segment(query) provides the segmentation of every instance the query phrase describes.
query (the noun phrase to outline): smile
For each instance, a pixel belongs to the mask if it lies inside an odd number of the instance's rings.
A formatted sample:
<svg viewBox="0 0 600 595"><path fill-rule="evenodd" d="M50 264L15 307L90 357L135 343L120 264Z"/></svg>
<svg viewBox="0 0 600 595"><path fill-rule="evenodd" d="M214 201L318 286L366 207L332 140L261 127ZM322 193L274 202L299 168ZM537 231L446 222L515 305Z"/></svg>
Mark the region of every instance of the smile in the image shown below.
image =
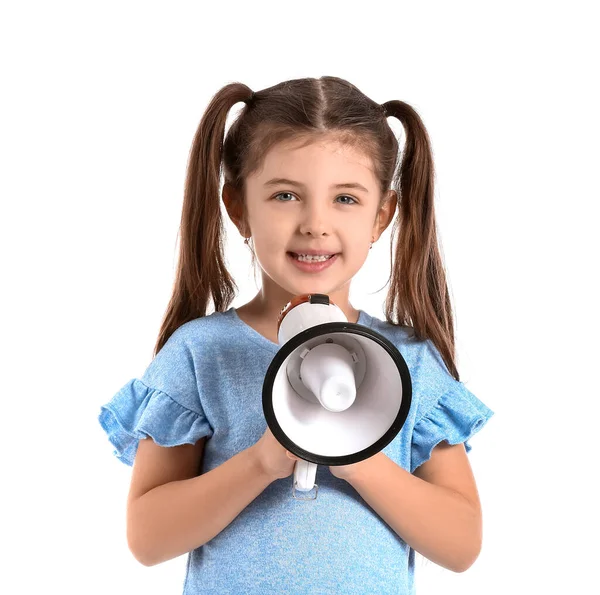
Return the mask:
<svg viewBox="0 0 600 595"><path fill-rule="evenodd" d="M314 273L319 272L329 267L337 260L338 254L334 254L328 258L318 257L300 257L300 259L292 253L288 252L287 257L298 269L304 272Z"/></svg>

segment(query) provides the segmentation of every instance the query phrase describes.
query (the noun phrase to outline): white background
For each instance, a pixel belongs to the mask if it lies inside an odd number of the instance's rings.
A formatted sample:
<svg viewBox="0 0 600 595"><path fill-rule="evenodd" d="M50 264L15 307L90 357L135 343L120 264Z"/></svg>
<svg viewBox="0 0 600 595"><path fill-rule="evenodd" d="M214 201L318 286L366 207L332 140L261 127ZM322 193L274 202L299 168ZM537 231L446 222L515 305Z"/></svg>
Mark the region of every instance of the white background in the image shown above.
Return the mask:
<svg viewBox="0 0 600 595"><path fill-rule="evenodd" d="M133 559L125 540L125 503L131 470L117 460L96 419L101 404L147 367L172 287L187 156L197 125L212 95L223 85L239 80L256 91L293 77L333 75L347 79L379 103L399 98L416 108L431 136L436 170L436 212L441 246L454 305L459 374L465 385L497 413L472 441L471 460L484 510L484 544L479 558L468 571L457 575L419 557L417 571L418 594L597 593L598 524L596 483L598 399L598 157L598 22L590 3L522 2L305 2L299 3L101 2L5 2L0 10L1 108L2 376L2 593L181 593L186 556L147 569ZM389 232L374 247L352 293L353 304L381 318L388 270ZM241 291L233 306L240 306L255 294L247 248L228 220L228 258Z"/></svg>

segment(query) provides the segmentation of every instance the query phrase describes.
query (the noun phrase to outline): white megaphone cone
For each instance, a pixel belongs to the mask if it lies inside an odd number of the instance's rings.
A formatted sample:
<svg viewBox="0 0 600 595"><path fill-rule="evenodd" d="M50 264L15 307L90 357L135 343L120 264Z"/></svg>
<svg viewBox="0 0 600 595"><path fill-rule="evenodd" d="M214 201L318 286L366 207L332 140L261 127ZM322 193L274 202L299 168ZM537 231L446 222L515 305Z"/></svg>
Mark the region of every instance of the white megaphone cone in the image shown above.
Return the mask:
<svg viewBox="0 0 600 595"><path fill-rule="evenodd" d="M317 346L300 356L303 360L300 367L300 377L304 385L309 388L325 409L334 412L344 411L351 406L356 397L356 383L353 368L354 362L348 350L340 345L329 343L324 343Z"/></svg>
<svg viewBox="0 0 600 595"><path fill-rule="evenodd" d="M282 309L278 322L278 340L281 347L268 368L263 385L263 411L268 425L276 439L291 453L300 459L295 464L292 494L296 498L295 491L306 492L318 487L315 482L317 465L350 465L370 457L383 449L400 431L408 415L412 391L409 370L401 354L390 341L369 327L349 322L341 309L330 301L326 294L307 294L295 298Z"/></svg>

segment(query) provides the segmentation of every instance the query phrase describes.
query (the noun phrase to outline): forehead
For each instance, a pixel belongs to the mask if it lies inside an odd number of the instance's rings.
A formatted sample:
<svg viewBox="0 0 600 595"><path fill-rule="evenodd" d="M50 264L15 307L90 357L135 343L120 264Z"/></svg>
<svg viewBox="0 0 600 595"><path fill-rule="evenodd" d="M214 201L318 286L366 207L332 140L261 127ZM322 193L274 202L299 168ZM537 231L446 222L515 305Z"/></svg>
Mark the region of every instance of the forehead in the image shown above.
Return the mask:
<svg viewBox="0 0 600 595"><path fill-rule="evenodd" d="M352 179L336 180L340 182L358 182L366 184L376 184L371 157L357 147L333 138L318 138L320 139L285 141L275 144L265 155L261 167L249 177L254 178L255 182L263 183L272 177L277 176L296 179L300 176L304 178L309 174L312 180L323 177L334 178L352 176Z"/></svg>

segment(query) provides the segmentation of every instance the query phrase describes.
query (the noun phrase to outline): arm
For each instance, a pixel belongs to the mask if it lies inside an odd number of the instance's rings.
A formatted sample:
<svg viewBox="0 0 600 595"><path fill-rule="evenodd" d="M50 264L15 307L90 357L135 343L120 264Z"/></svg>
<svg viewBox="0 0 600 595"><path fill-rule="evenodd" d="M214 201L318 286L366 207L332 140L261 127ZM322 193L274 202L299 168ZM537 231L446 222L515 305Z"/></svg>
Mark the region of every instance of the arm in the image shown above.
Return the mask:
<svg viewBox="0 0 600 595"><path fill-rule="evenodd" d="M129 547L137 560L146 566L152 566L186 553L204 544L218 534L236 518L242 510L260 494L273 480L262 469L255 454L254 446L241 451L218 467L201 475L197 475L203 450L204 438L194 445L186 444L173 447L159 447L151 438L140 440L134 463L127 509L127 538Z"/></svg>
<svg viewBox="0 0 600 595"><path fill-rule="evenodd" d="M480 553L482 538L482 516L476 485L463 444L451 445L443 441L435 447L429 460L424 463L412 474L399 466L381 452L366 460L348 467L345 478L390 527L411 547L434 562L454 572L463 572L472 565Z"/></svg>

